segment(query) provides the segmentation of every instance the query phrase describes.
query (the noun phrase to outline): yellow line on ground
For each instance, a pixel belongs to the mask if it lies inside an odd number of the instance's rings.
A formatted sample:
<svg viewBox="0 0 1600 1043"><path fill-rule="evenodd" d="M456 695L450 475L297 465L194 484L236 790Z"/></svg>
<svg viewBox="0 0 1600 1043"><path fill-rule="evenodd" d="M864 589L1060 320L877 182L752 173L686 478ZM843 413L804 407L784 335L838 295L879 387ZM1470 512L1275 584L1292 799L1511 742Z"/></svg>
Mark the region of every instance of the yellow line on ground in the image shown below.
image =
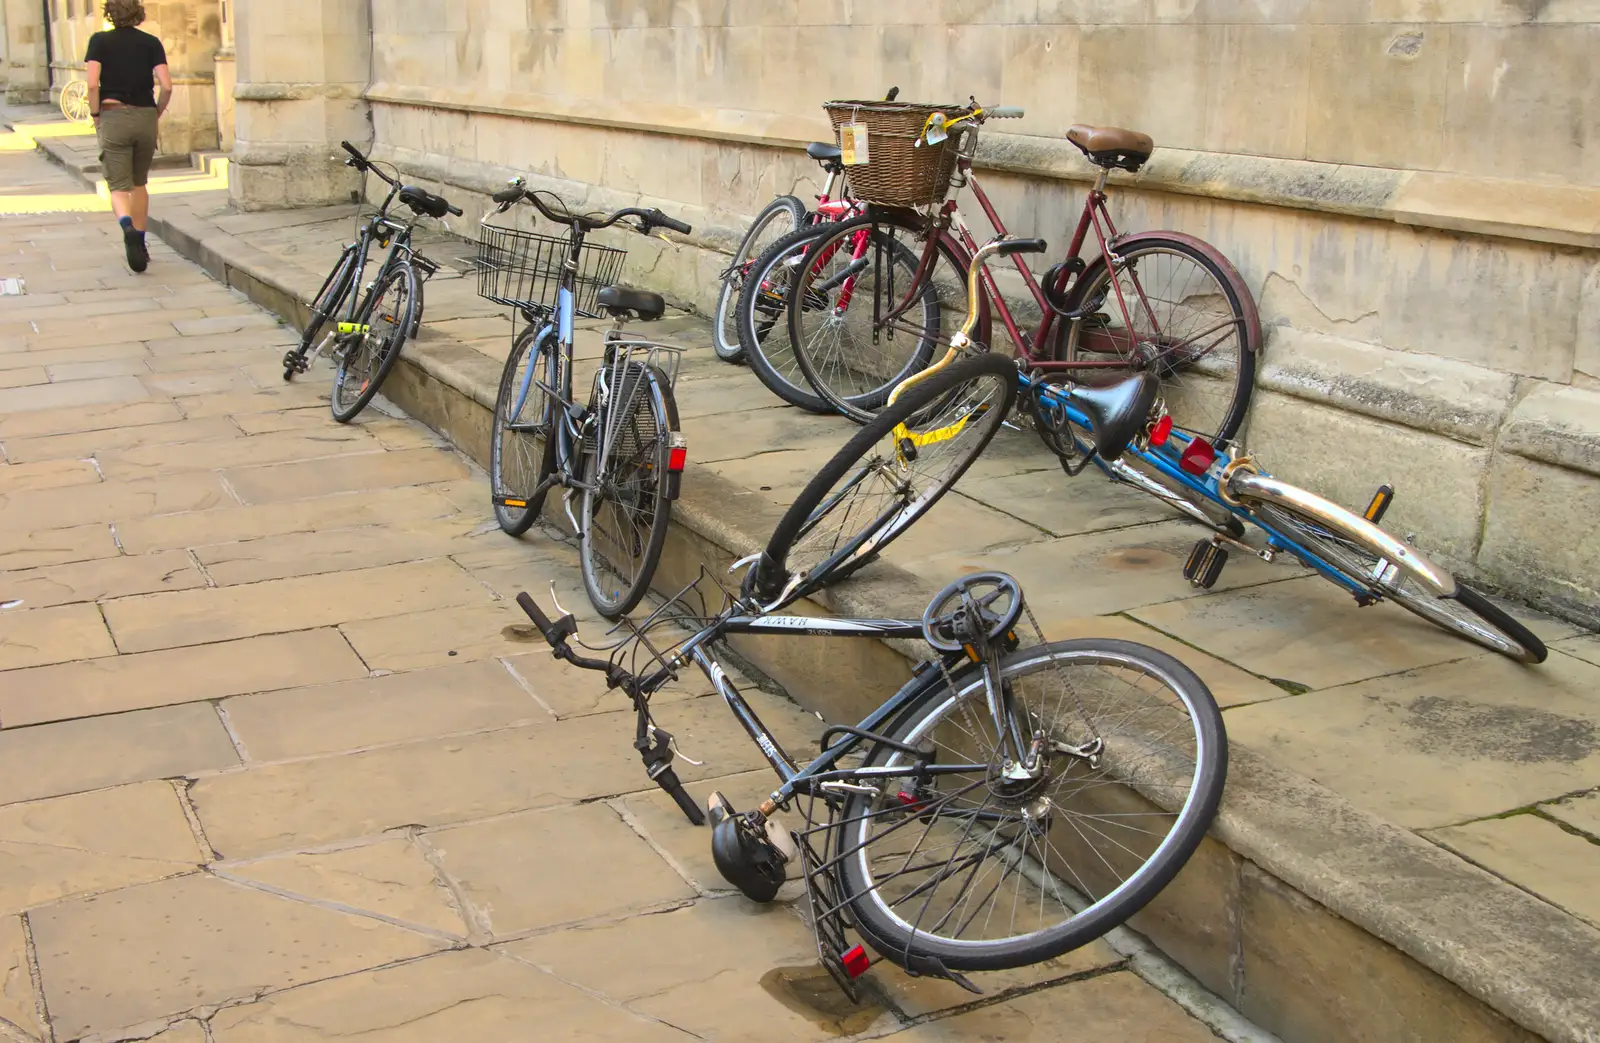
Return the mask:
<svg viewBox="0 0 1600 1043"><path fill-rule="evenodd" d="M57 193L30 195L0 196L0 215L31 215L68 212L86 213L107 212L111 210L108 188L104 180L99 180L93 193L61 194ZM148 187L151 195L176 195L196 192L226 190L229 186L227 158L215 158L207 161L208 173L188 172L180 174L151 177ZM3 138L0 138L0 150L4 149Z"/></svg>

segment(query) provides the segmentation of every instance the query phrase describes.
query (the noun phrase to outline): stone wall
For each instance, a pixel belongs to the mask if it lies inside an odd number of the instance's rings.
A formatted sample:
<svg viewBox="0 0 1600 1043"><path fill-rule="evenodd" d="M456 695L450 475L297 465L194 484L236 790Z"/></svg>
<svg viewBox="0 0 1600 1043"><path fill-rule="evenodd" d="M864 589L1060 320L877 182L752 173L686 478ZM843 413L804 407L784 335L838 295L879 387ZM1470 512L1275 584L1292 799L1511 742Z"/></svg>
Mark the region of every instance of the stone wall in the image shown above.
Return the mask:
<svg viewBox="0 0 1600 1043"><path fill-rule="evenodd" d="M5 86L7 102L13 104L30 104L49 100L48 64L45 46L45 27L42 5L36 0L0 0L4 10L5 40Z"/></svg>
<svg viewBox="0 0 1600 1043"><path fill-rule="evenodd" d="M1582 0L469 0L372 0L371 140L415 177L480 192L515 171L590 207L650 201L693 222L697 233L685 248L631 239L632 269L682 302L709 307L723 258L745 223L775 192L806 192L816 173L797 148L830 133L819 103L834 97L872 97L897 84L904 98L1026 106L1027 119L986 127L979 169L1010 229L1064 243L1093 171L1061 137L1072 121L1130 126L1153 134L1159 151L1138 178L1116 178L1112 212L1124 229L1175 228L1215 242L1246 276L1269 332L1248 442L1269 470L1357 506L1384 480L1400 490L1390 520L1431 552L1488 582L1593 620L1600 610L1600 378L1600 72L1600 12ZM352 39L337 76L307 66L316 91L344 90L359 79L367 56ZM293 202L330 199L349 182L319 174ZM285 113L299 143L338 140ZM351 0L294 0L327 14Z"/></svg>

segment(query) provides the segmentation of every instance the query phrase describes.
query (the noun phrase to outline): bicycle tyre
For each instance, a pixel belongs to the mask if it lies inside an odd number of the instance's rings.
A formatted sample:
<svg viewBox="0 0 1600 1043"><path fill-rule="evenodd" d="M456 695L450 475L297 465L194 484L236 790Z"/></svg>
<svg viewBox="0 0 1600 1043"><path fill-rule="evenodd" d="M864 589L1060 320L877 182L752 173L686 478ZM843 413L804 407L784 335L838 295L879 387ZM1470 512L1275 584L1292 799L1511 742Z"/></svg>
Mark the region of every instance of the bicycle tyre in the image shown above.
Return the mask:
<svg viewBox="0 0 1600 1043"><path fill-rule="evenodd" d="M1131 918L1173 880L1197 848L1216 813L1226 781L1229 748L1222 716L1207 686L1183 663L1153 648L1114 639L1079 639L1032 646L1000 659L1000 685L1023 711L1029 734L1070 732L1089 737L1073 743L1052 742L1050 768L1038 782L1019 783L1000 774L1006 768L997 749L985 700L983 666L971 663L918 698L884 734L909 747L932 743L935 765L984 764L986 771L935 775L939 782L913 781L914 763L901 748L880 744L866 757L866 766L907 765L907 775L875 796L853 795L840 818L838 877L860 934L879 952L904 965L933 957L952 970L995 970L1035 964L1084 945ZM972 897L948 894L964 875L975 889L988 883L984 860L1003 868L983 902L995 902L980 925ZM1033 692L1048 689L1052 678L1061 682L1057 713L1046 714ZM1040 927L1017 932L1017 911L1030 912L1037 893ZM998 820L968 855L961 855L979 820ZM1101 677L1122 681L1127 692L1094 698ZM938 864L939 841L961 830L947 864ZM1098 763L1059 747L1089 748L1097 738L1103 745ZM1192 741L1192 774L1174 773L1174 764ZM1010 928L994 925L994 908L1006 904L1009 879ZM1098 839L1109 841L1109 849L1076 859L1069 857ZM873 848L912 846L924 863ZM1048 900L1056 901L1061 922L1045 924ZM1107 712L1106 720L1090 723L1090 702ZM969 925L993 937L959 937ZM1153 827L1170 816L1171 828L1163 837ZM949 870L960 858L972 860L972 869ZM1149 744L1142 757L1134 745L1142 738ZM1002 831L1008 817L1017 835ZM1119 863L1131 871L1118 880Z"/></svg>
<svg viewBox="0 0 1600 1043"><path fill-rule="evenodd" d="M1403 562L1394 562L1361 531L1365 521L1336 526L1281 503L1268 503L1241 490L1235 495L1251 509L1351 579L1364 584L1373 595L1393 601L1414 614L1461 637L1520 662L1531 665L1544 662L1548 653L1545 644L1525 627L1477 591L1457 580L1452 596L1439 596ZM1379 561L1389 561L1396 566L1384 579L1374 581Z"/></svg>
<svg viewBox="0 0 1600 1043"><path fill-rule="evenodd" d="M922 259L921 248L915 250L896 233L905 233L914 243L921 234L921 223L911 216L887 210L832 225L811 249L832 259L843 255L842 241L869 226L875 245L869 248L868 267L858 274L847 315L864 316L871 326L872 347L860 343L857 338L829 337L827 331L843 329L843 320L811 290L822 271L809 264L791 285L786 303L789 337L797 366L813 391L836 411L858 423L867 423L884 405L896 386L908 377L926 368L964 323L969 259L943 234L936 243L932 270L919 281L914 281ZM915 338L909 351L902 353L874 351L882 342L876 318L878 311L914 297L921 298L886 328L890 337ZM905 272L906 288L899 292L891 275L887 299L880 298L878 288L884 284L875 262L884 247L893 259L889 267ZM977 344L988 344L987 300L980 294L980 316L970 340ZM807 307L794 307L802 295L812 299ZM858 373L862 379L847 385Z"/></svg>
<svg viewBox="0 0 1600 1043"><path fill-rule="evenodd" d="M836 411L812 389L797 366L784 315L793 265L797 265L809 239L823 234L832 223L801 227L775 243L753 263L742 288L735 312L735 321L747 364L759 381L784 402L811 413L830 416Z"/></svg>
<svg viewBox="0 0 1600 1043"><path fill-rule="evenodd" d="M522 536L538 518L549 490L539 488L556 467L557 441L553 424L556 402L549 394L532 381L516 416L510 415L522 387L524 358L536 378L541 378L546 386L560 391L556 338L552 330L540 338L541 328L530 325L516 338L503 369L492 422L490 454L491 499L496 519L502 530L512 536ZM507 442L519 444L524 437L533 442L525 459L538 461L535 474L507 477ZM522 416L538 418L534 433L514 429ZM526 505L520 508L499 502L505 498L524 500ZM513 452L514 459L524 458Z"/></svg>
<svg viewBox="0 0 1600 1043"><path fill-rule="evenodd" d="M1187 386L1177 382L1182 373L1193 366L1193 360L1172 363L1170 356L1161 356L1128 366L1133 369L1154 368L1161 375L1164 397L1176 426L1218 444L1233 439L1246 419L1260 350L1261 334L1253 300L1241 276L1225 258L1210 255L1198 242L1172 233L1140 233L1119 244L1114 270L1097 259L1068 293L1069 308L1088 312L1104 304L1114 319L1121 318L1111 280L1133 269L1136 277L1138 263L1161 254L1178 257L1202 270L1214 282L1232 318L1208 317L1214 322L1231 322L1238 331L1230 354L1208 351L1209 368L1221 371L1213 406L1188 408L1182 396ZM1112 328L1100 331L1099 340L1125 360L1138 352ZM1065 339L1069 323L1062 321L1055 324L1050 357L1064 362ZM1162 291L1168 296L1181 296L1184 303L1197 297L1185 286L1180 292ZM1155 297L1140 283L1140 298Z"/></svg>
<svg viewBox="0 0 1600 1043"><path fill-rule="evenodd" d="M409 263L400 263L389 270L372 288L358 313L357 322L368 327L367 333L350 336L359 338L344 353L335 376L330 401L334 419L345 424L356 417L378 393L384 381L397 362L415 324L416 272ZM353 399L345 400L344 394L353 375L363 376ZM377 357L358 374L351 368L354 362L370 356L374 351ZM388 299L391 290L398 292L392 305ZM374 329L380 322L384 331L380 334Z"/></svg>
<svg viewBox="0 0 1600 1043"><path fill-rule="evenodd" d="M670 502L676 498L676 477L669 470L670 443L679 421L675 401L665 375L655 367L629 361L614 380L609 401L622 403L596 415L598 428L608 433L595 450L585 453L580 544L580 564L586 590L593 606L605 619L616 620L630 612L647 592L662 550L670 521ZM637 546L638 557L631 576L624 577L600 545L602 533L596 522L598 506L603 502L617 505L613 516L621 519L620 509L629 492L620 488L624 482L649 497L649 507L643 512L644 532L634 527L622 537L609 539L611 546ZM600 444L608 445L607 460L612 475L600 475ZM617 480L621 467L630 466L639 476ZM628 411L620 421L610 422L617 408ZM611 582L606 575L607 565L622 582Z"/></svg>
<svg viewBox="0 0 1600 1043"><path fill-rule="evenodd" d="M736 320L737 303L748 270L754 261L775 241L807 223L808 213L804 203L792 194L774 198L753 221L732 258L720 288L713 329L713 350L721 360L734 364L745 362L745 351L740 341ZM776 236L769 236L774 229L781 229Z"/></svg>
<svg viewBox="0 0 1600 1043"><path fill-rule="evenodd" d="M73 79L62 88L58 101L63 116L72 123L83 125L92 123L93 119L88 106L88 97L87 82L83 80Z"/></svg>
<svg viewBox="0 0 1600 1043"><path fill-rule="evenodd" d="M302 361L316 346L316 340L328 320L339 311L354 286L355 249L349 246L330 272L309 306L309 317L298 346L293 352L294 357ZM290 382L299 367L286 361L283 379Z"/></svg>
<svg viewBox="0 0 1600 1043"><path fill-rule="evenodd" d="M863 427L817 472L780 520L752 577L763 598L774 597L798 575L802 580L789 594L789 601L846 577L867 563L939 501L985 449L1015 405L1018 384L1015 363L1004 357L985 354L957 361L912 388ZM945 431L960 423L954 434L923 446L910 464L934 463L931 485L921 490L894 440L894 431L904 422L918 434ZM861 494L885 496L884 505L874 509ZM860 514L867 514L859 528L846 532Z"/></svg>

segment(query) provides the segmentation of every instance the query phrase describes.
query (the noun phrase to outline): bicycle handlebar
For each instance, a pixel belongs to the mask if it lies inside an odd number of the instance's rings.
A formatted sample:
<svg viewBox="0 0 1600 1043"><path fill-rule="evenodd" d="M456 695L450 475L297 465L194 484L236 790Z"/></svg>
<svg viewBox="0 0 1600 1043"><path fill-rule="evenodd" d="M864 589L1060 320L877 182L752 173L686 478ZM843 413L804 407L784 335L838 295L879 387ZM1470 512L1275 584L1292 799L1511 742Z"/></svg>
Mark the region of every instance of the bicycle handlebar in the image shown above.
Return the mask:
<svg viewBox="0 0 1600 1043"><path fill-rule="evenodd" d="M628 217L640 219L642 232L647 235L655 228L665 228L685 235L692 234L692 225L672 218L655 208L624 208L602 218L554 210L540 198L540 193L529 190L519 181L490 196L503 212L518 201L525 201L531 204L548 219L559 224L576 225L586 231L593 231L609 227Z"/></svg>
<svg viewBox="0 0 1600 1043"><path fill-rule="evenodd" d="M346 163L365 173L373 173L392 187L399 187L399 182L377 167L371 160L348 141L341 141L340 145L350 156Z"/></svg>
<svg viewBox="0 0 1600 1043"><path fill-rule="evenodd" d="M1019 119L1025 117L1025 109L1020 106L1001 106L985 110L985 119Z"/></svg>
<svg viewBox="0 0 1600 1043"><path fill-rule="evenodd" d="M1048 247L1047 241L1039 238L1027 239L1001 240L997 245L996 254L1002 257L1007 257L1023 253L1044 253Z"/></svg>

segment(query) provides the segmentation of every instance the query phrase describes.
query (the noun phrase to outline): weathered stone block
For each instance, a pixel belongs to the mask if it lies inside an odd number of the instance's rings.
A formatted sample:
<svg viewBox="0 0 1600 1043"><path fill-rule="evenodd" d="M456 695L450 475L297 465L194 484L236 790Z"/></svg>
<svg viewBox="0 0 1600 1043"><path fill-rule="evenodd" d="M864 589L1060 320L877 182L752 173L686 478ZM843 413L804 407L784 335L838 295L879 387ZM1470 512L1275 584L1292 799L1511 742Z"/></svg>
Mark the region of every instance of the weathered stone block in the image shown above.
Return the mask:
<svg viewBox="0 0 1600 1043"><path fill-rule="evenodd" d="M1594 523L1600 515L1600 483L1580 472L1503 454L1497 455L1489 474L1484 535L1477 566L1493 581L1527 593L1537 601L1600 623L1600 530Z"/></svg>
<svg viewBox="0 0 1600 1043"><path fill-rule="evenodd" d="M1503 432L1501 448L1521 456L1600 476L1600 391L1540 383L1515 406Z"/></svg>

